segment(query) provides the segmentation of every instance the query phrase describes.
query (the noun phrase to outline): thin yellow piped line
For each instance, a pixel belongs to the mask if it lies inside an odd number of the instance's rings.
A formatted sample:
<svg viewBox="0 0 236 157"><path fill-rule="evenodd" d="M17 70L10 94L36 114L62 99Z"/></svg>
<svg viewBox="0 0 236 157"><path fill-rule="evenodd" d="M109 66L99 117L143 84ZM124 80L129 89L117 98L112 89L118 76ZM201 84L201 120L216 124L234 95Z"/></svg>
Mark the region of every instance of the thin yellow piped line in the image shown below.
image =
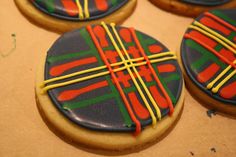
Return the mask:
<svg viewBox="0 0 236 157"><path fill-rule="evenodd" d="M84 0L84 6L85 18L89 18L90 16L88 4L88 0Z"/></svg>
<svg viewBox="0 0 236 157"><path fill-rule="evenodd" d="M236 49L235 51L236 47L236 44L235 44L220 34L214 31L208 27L204 25L199 22L195 21L193 24L210 33L217 38L218 38L217 41L221 43L223 46L222 42L225 43L224 46L228 44L228 47L232 47L231 48L230 50L234 53L236 54Z"/></svg>
<svg viewBox="0 0 236 157"><path fill-rule="evenodd" d="M144 103L148 110L151 116L152 120L152 125L154 126L156 125L156 121L157 121L155 116L145 96L140 87L131 70L127 63L125 63L125 65L123 66L125 66L133 81L140 95L144 102ZM113 37L108 28L104 22L101 23L104 28L105 29L113 44L121 59L124 61L125 59L120 50ZM136 74L138 78L140 77L139 74ZM132 63L131 64L132 66Z"/></svg>
<svg viewBox="0 0 236 157"><path fill-rule="evenodd" d="M236 74L236 70L235 70L232 72L220 82L217 86L212 89L213 94L214 93L217 93L220 88L230 79Z"/></svg>
<svg viewBox="0 0 236 157"><path fill-rule="evenodd" d="M232 66L230 65L225 69L212 81L207 85L207 89L211 89L217 81L221 78L230 70Z"/></svg>
<svg viewBox="0 0 236 157"><path fill-rule="evenodd" d="M139 80L148 96L154 107L156 111L158 119L160 120L161 118L161 113L159 108L156 102L148 89L143 80L139 74L135 66L132 66L132 67ZM121 39L116 30L115 25L116 24L112 23L110 24L115 35L119 43L122 48L122 49L125 53L126 57L127 57L131 64L132 65L133 65L133 63L123 43L121 40Z"/></svg>
<svg viewBox="0 0 236 157"><path fill-rule="evenodd" d="M72 80L64 82L51 85L44 87L41 85L40 85L42 89L42 94L46 93L46 91L51 89L76 83L87 80L102 76L110 74L109 70L104 72L101 72L97 74L95 74L88 76ZM65 79L70 77L64 77L69 75L65 75L65 76L54 78L49 80L45 80L48 82L46 83L51 83L51 82L60 80ZM141 63L134 63L133 66L138 66L145 65L148 63L144 62L139 62ZM160 59L151 60L151 63L163 62L163 58L162 58ZM126 67L122 67L114 69L114 73L115 72L121 71L126 69ZM80 71L80 73L84 74L88 72L86 71L96 71L94 67L93 69L91 69ZM176 57L174 56L172 57L167 57L164 59L169 60L176 59ZM114 66L115 66L123 64L123 62L118 62L120 63L110 64ZM138 58L134 60L137 60L142 58ZM131 65L129 65L127 66L131 67ZM61 79L56 79L58 78L63 78ZM76 75L75 75L73 76L78 76ZM76 73L78 73L77 71ZM74 72L73 74L75 74Z"/></svg>
<svg viewBox="0 0 236 157"><path fill-rule="evenodd" d="M214 93L217 93L220 88L231 78L235 75L233 74L236 74L236 70L235 70L223 79L216 87L212 88L214 85L217 81L225 75L232 67L230 64L229 66L222 71L216 78L207 85L208 90L209 89L213 88L212 89L213 94ZM236 64L236 60L232 63L235 64Z"/></svg>
<svg viewBox="0 0 236 157"><path fill-rule="evenodd" d="M226 43L216 36L213 35L204 30L199 27L192 25L191 25L188 27L196 30L200 32L213 39L221 44L229 50L236 54L236 50L232 47Z"/></svg>
<svg viewBox="0 0 236 157"><path fill-rule="evenodd" d="M84 19L83 10L83 9L79 1L80 0L75 0L76 2L76 4L79 10L79 15L78 15L80 19Z"/></svg>
<svg viewBox="0 0 236 157"><path fill-rule="evenodd" d="M45 86L48 83L55 82L53 81L58 81L64 79L65 79L76 76L92 72L105 69L108 67L105 65L103 66L98 67L85 70L77 72L72 73L70 74L58 77L57 77L43 81L43 83L39 86L41 87ZM150 59L161 57L169 55L174 55L174 52L162 52L164 53L160 53L149 56L147 57ZM124 64L124 62L116 62L118 63L115 63L111 64L111 68L112 67L118 66ZM140 58L131 59L131 61L135 62L144 60L144 57L140 57ZM165 58L157 59L157 61L154 61L154 63L163 61L168 60L170 59L167 57ZM125 61L125 62L129 62L130 61ZM150 62L152 63L152 59ZM177 58L172 58L175 59Z"/></svg>

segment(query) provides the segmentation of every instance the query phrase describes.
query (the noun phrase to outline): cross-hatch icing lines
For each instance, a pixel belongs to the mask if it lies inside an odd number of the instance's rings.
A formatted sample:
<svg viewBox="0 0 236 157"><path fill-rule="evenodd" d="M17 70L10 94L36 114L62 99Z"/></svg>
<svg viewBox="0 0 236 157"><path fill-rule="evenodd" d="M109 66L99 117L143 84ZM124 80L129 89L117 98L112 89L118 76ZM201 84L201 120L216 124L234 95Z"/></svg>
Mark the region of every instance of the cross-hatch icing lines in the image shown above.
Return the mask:
<svg viewBox="0 0 236 157"><path fill-rule="evenodd" d="M231 66L233 65L230 65L222 71L216 78L207 85L207 88L210 89L212 88L212 92L215 93L217 93L220 88L229 80L236 74L236 69ZM231 69L231 68L235 69L228 75L219 83L214 87L213 87L219 79L220 79L228 73ZM236 63L236 59L233 63L235 65Z"/></svg>
<svg viewBox="0 0 236 157"><path fill-rule="evenodd" d="M157 103L145 83L145 82L138 72L137 67L145 65L149 65L149 69L152 64L162 62L170 60L174 60L177 58L173 52L164 52L155 54L148 56L143 53L143 57L131 58L124 45L117 31L116 32L115 24L111 24L111 27L116 39L117 39L118 43L115 40L112 34L105 23L102 23L102 25L109 37L118 54L121 59L121 61L114 63L109 63L103 51L100 47L100 45L97 45L98 50L102 59L105 61L105 65L76 72L66 75L55 77L51 79L45 80L40 86L42 89L42 93L46 93L46 91L52 89L65 86L76 83L108 75L111 75L114 80L116 84L118 84L117 89L120 90L122 98L128 105L127 100L122 88L118 88L120 86L114 73L125 70L127 70L137 90L143 101L151 116L153 126L155 126L157 121L154 113L148 101L150 101L154 108L158 119L161 119L161 113ZM93 40L96 41L95 36L92 31L91 26L88 26L88 30L91 35L93 35ZM173 110L172 101L171 104L168 104L170 109L170 114ZM156 81L158 86L161 88L160 82ZM118 42L121 47L124 54L122 53L120 47L119 49ZM76 79L72 79L68 81L67 80L73 77L77 77ZM79 76L84 74L88 74L84 77ZM164 94L167 100L171 99ZM166 92L162 87L162 93ZM151 75L155 75L153 70ZM136 126L139 125L137 121ZM61 83L57 83L58 80ZM46 85L49 84L51 85Z"/></svg>
<svg viewBox="0 0 236 157"><path fill-rule="evenodd" d="M91 68L89 69L76 72L70 74L57 77L43 81L41 85L40 86L42 89L42 93L46 93L48 90L64 86L72 84L81 82L87 80L92 79L98 77L104 76L110 74L110 72L108 71L99 72L102 70L107 69L107 67L105 64L104 66L100 66L95 68ZM133 63L133 65L128 65L126 68L125 66L117 68L114 68L113 72L123 71L121 70L126 70L127 67L132 67L133 66L137 67L140 66L145 65L148 63L142 60L144 60L144 57L139 57L141 58L137 58L123 61L111 64L110 65L111 67L115 67L123 65L125 63L132 61ZM169 60L176 59L176 57L173 52L163 52L161 53L160 53L148 56L148 59L149 57L151 63L163 62ZM77 76L81 76L80 75L92 73L93 72L98 72L98 73L86 76L87 77L81 77L77 79L72 80L63 82L61 83L57 83L49 85L47 85L47 84L62 80ZM144 62L139 62L142 61Z"/></svg>
<svg viewBox="0 0 236 157"><path fill-rule="evenodd" d="M186 34L185 37L193 40L202 46L210 51L219 58L219 59L228 64L228 66L215 78L208 83L206 87L212 91L213 93L217 93L222 86L227 83L230 79L234 77L236 73L236 60L232 61L229 60L229 59L218 52L216 50L205 43L194 37L189 34ZM235 55L236 55L236 44L220 34L215 31L207 26L197 21L194 21L192 25L188 26L190 28L201 33L220 44L231 52ZM219 18L209 13L205 15L207 15L221 24L227 27L233 31L235 31L235 27L225 22ZM231 72L229 71L232 70Z"/></svg>

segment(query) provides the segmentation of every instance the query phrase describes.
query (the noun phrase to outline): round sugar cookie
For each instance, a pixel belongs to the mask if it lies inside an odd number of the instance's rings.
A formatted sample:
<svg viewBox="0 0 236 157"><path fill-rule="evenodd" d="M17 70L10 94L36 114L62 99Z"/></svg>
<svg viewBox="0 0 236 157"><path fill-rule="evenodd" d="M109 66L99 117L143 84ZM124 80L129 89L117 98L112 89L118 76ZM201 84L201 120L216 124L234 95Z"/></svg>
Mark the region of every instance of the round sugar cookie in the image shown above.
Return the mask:
<svg viewBox="0 0 236 157"><path fill-rule="evenodd" d="M90 148L95 148L115 151L141 147L148 143L152 142L159 138L170 130L179 117L183 107L184 91L183 76L174 53L169 51L163 44L149 36L136 30L115 25L114 23L110 24L101 23L101 25L89 25L80 29L64 34L52 45L42 63L39 67L36 82L36 94L38 105L40 112L49 124L65 137L81 145L85 145Z"/></svg>
<svg viewBox="0 0 236 157"><path fill-rule="evenodd" d="M236 115L236 45L236 12L235 8L230 10L213 10L209 12L206 12L199 16L189 27L184 36L181 47L181 58L186 79L187 84L189 89L193 94L195 96L205 104L209 105L209 107L218 111L227 113L232 115Z"/></svg>
<svg viewBox="0 0 236 157"><path fill-rule="evenodd" d="M196 17L200 14L206 11L214 9L232 8L236 8L236 1L234 0L150 0L151 2L162 9L178 14L186 16L195 17Z"/></svg>
<svg viewBox="0 0 236 157"><path fill-rule="evenodd" d="M61 32L65 32L85 26L91 24L97 24L102 21L109 22L107 23L113 22L120 23L130 16L135 8L136 4L136 0L15 0L16 4L22 13L26 16L33 22L53 31Z"/></svg>

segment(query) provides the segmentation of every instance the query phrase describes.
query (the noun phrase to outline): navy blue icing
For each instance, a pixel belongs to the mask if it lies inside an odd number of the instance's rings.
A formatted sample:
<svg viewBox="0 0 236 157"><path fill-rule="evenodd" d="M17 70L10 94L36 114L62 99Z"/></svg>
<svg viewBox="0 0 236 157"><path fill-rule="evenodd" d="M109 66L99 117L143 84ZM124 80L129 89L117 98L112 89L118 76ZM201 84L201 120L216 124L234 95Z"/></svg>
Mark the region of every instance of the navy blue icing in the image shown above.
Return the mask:
<svg viewBox="0 0 236 157"><path fill-rule="evenodd" d="M232 0L180 0L183 2L193 4L199 5L212 6L221 5L226 3Z"/></svg>
<svg viewBox="0 0 236 157"><path fill-rule="evenodd" d="M80 83L62 87L49 90L48 94L52 102L61 113L70 120L76 124L93 130L119 132L126 132L135 131L135 125L133 122L130 127L126 125L115 101L111 99L96 105L92 105L88 107L84 108L77 109L71 110L67 110L62 107L63 102L59 101L57 98L58 94L65 90L72 89L78 89L83 87L94 82L100 81L104 80L103 76L95 79L81 82ZM57 56L57 54L62 54L78 52L89 49L84 42L84 38L81 36L80 31L86 29L81 27L81 29L70 32L63 35L57 40L49 50L47 54L47 58L51 56ZM175 106L178 101L181 94L183 82L182 73L178 64L176 60L170 60L169 63L173 64L176 68L176 72L180 75L180 79L172 82L168 87L171 92L177 101L177 102L173 104ZM74 99L73 102L79 102L83 100L88 100L92 97L111 93L110 88L102 88L95 92L91 92L90 94L80 97ZM55 64L51 64L48 60L45 65L45 80L52 78L49 74L49 69L53 66L65 63L65 61L60 61ZM142 128L152 123L151 116L147 119L143 120L139 119L141 124ZM162 117L168 116L169 108L161 109ZM97 62L89 65L83 66L83 68L90 68L99 66ZM154 43L160 45L164 48L163 51L168 51L168 49L158 41ZM73 71L69 70L66 74L74 72L80 70L80 67L71 70ZM152 38L139 32L142 36L144 40ZM168 74L160 74L161 78ZM74 58L69 61L75 60L80 58ZM156 65L160 65L164 63L156 63ZM134 85L131 81L131 86L135 86ZM117 27L118 30L123 27ZM76 44L72 41L76 41Z"/></svg>
<svg viewBox="0 0 236 157"><path fill-rule="evenodd" d="M55 9L56 7L55 13L50 13L46 8L48 7L44 4L45 2L43 1L49 1L47 0L43 0L38 2L37 0L33 0L35 1L31 1L34 6L38 9L44 13L45 13L51 16L61 19L73 21L87 21L99 19L107 16L118 10L126 4L130 0L118 0L117 5L111 7L111 3L112 2L108 1L109 5L110 8L105 12L96 10L94 2L93 3L89 1L89 5L90 17L87 19L79 19L79 17L77 16L70 16L67 14L66 14L64 9L60 1L58 0L55 1ZM83 4L83 3L84 2L80 3Z"/></svg>

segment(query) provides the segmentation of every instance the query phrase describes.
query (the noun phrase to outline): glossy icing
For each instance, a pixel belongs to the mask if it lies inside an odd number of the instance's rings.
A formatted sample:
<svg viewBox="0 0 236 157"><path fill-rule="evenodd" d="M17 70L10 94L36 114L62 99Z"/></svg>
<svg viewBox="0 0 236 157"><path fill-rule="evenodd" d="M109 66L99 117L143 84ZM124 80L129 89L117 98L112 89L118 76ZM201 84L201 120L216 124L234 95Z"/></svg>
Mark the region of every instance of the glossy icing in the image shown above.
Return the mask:
<svg viewBox="0 0 236 157"><path fill-rule="evenodd" d="M198 17L192 24L186 32L184 38L182 42L181 51L182 62L187 73L190 78L200 89L213 98L224 103L236 105L236 40L236 12L235 8L230 10L214 10L203 14Z"/></svg>
<svg viewBox="0 0 236 157"><path fill-rule="evenodd" d="M201 5L212 6L217 5L221 5L226 3L232 0L180 0L183 2L192 4Z"/></svg>
<svg viewBox="0 0 236 157"><path fill-rule="evenodd" d="M129 1L127 0L30 0L33 4L36 7L43 12L55 17L70 20L77 20L75 21L82 20L95 20L106 16L114 12L124 5Z"/></svg>
<svg viewBox="0 0 236 157"><path fill-rule="evenodd" d="M123 131L125 132L134 131L138 134L145 126L152 124L155 127L155 121L164 117L173 112L182 91L182 75L174 54L158 41L142 33L131 28L120 27L113 24L109 25L102 23L102 25L96 25L83 28L65 34L56 41L48 52L46 60L45 71L45 80L42 86L42 90L48 93L54 105L68 118L77 124L94 130L113 131Z"/></svg>

